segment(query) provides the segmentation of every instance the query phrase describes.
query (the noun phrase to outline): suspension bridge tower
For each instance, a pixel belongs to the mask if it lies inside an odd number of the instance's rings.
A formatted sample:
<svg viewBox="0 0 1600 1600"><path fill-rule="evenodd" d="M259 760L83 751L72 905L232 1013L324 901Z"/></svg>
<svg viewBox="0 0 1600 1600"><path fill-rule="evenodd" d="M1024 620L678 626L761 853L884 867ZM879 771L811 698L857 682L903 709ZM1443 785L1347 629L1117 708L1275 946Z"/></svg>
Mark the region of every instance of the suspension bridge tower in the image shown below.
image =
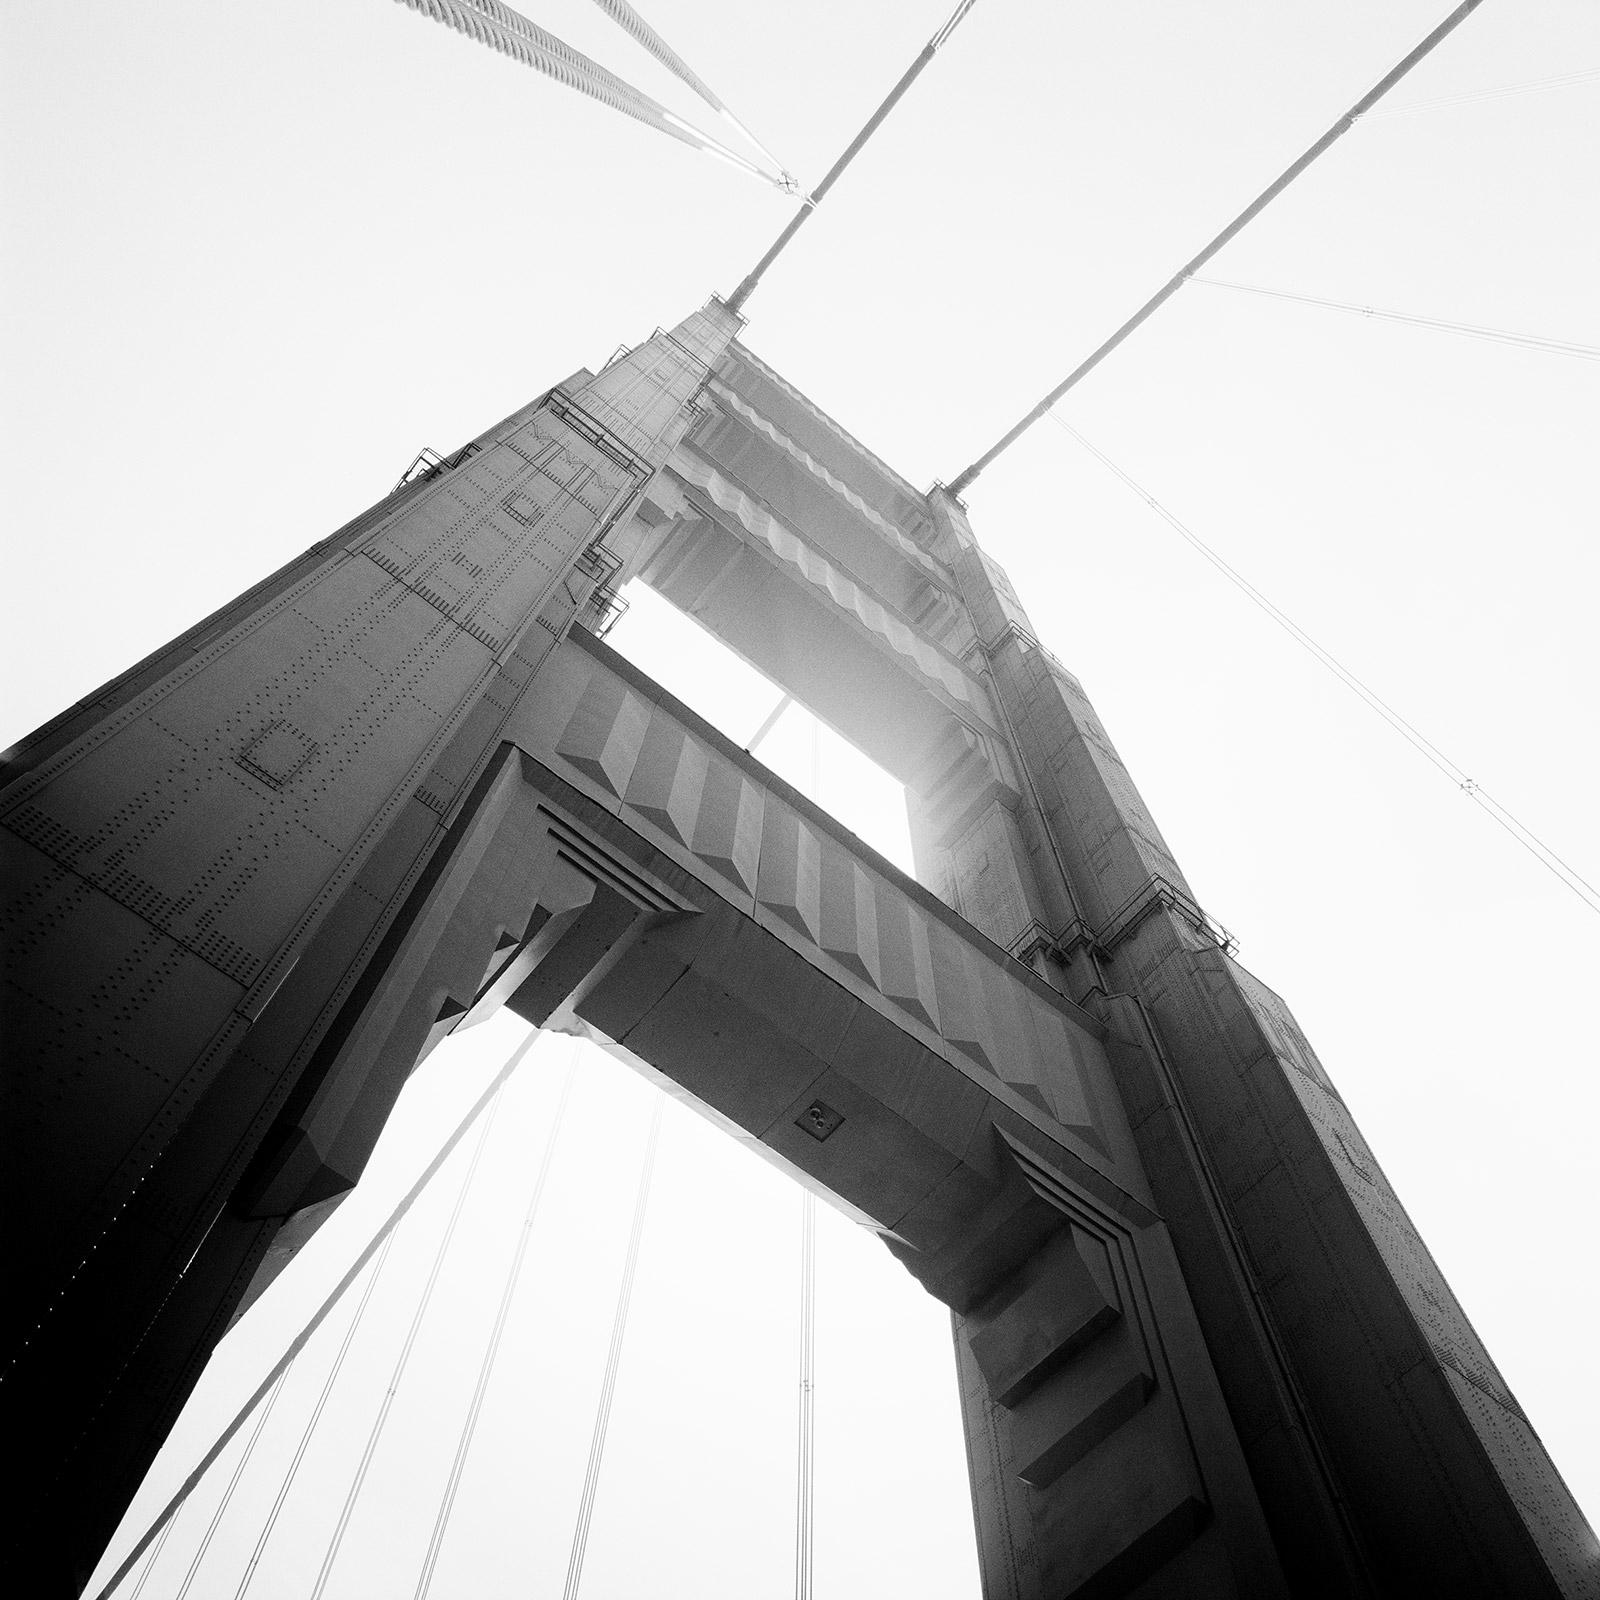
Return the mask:
<svg viewBox="0 0 1600 1600"><path fill-rule="evenodd" d="M986 1595L1000 1600L1111 1596L1595 1595L1594 1539L1284 1003L1248 973L1195 899L1077 680L1045 647L951 493L918 492L739 342L740 318L721 301L555 387L448 457L427 460L383 501L13 750L0 792L9 905L5 1439L23 1471L10 1559L26 1594L75 1593L235 1308L270 1272L274 1239L353 1186L407 1074L441 1037L505 1004L535 1023L597 1038L656 1072L865 1223L952 1314ZM914 883L618 656L600 638L623 581L652 585L854 742L906 785L919 868Z"/></svg>

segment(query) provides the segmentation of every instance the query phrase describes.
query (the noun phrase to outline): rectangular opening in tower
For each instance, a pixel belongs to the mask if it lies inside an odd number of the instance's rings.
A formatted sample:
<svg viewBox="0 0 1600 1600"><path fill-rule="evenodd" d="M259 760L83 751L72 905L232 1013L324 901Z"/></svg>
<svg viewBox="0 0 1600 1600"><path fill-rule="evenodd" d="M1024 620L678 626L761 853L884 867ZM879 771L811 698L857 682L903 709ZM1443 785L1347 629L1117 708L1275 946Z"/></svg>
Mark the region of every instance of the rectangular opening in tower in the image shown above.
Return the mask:
<svg viewBox="0 0 1600 1600"><path fill-rule="evenodd" d="M857 835L861 840L907 874L915 875L904 785L798 698L783 706L787 688L761 672L710 631L648 587L636 581L626 589L627 609L607 637L607 643L741 748L750 749L765 766Z"/></svg>

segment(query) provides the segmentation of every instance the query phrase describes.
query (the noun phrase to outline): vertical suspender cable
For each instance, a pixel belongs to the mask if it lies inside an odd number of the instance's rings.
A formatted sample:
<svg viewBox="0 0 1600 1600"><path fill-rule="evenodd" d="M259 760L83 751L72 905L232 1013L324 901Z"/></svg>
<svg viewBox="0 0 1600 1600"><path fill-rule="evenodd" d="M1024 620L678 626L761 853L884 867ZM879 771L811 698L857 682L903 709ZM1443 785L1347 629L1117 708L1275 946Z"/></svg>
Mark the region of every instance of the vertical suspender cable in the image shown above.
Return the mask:
<svg viewBox="0 0 1600 1600"><path fill-rule="evenodd" d="M553 1156L566 1114L581 1042L575 1037L563 1076L557 1107L549 1129L495 1317L440 1504L416 1590L416 1600L424 1600L429 1592L468 1456L502 1342L507 1320L526 1256L528 1244L552 1164Z"/></svg>
<svg viewBox="0 0 1600 1600"><path fill-rule="evenodd" d="M793 697L785 692L745 746L747 753L754 755L756 749L770 733L789 706L793 703Z"/></svg>
<svg viewBox="0 0 1600 1600"><path fill-rule="evenodd" d="M1484 789L1462 767L1293 620L1134 479L1059 415L1051 412L1051 418L1141 499L1283 630L1483 810L1526 851L1579 898L1589 910L1600 913L1600 887L1589 881Z"/></svg>
<svg viewBox="0 0 1600 1600"><path fill-rule="evenodd" d="M810 1600L813 1591L814 1409L814 1362L815 1198L809 1190L802 1191L799 1318L799 1365L795 1487L796 1505L794 1572L796 1600ZM820 721L812 714L810 729L811 761L810 798L820 805ZM791 694L785 693L752 737L746 750L753 754L794 700ZM947 27L960 19L958 14Z"/></svg>
<svg viewBox="0 0 1600 1600"><path fill-rule="evenodd" d="M795 1600L811 1600L813 1587L814 1515L814 1395L815 1295L815 1197L809 1189L802 1192L799 1328L799 1369L797 1433L795 1585ZM820 720L811 715L811 768L810 799L820 805L820 773L821 759Z"/></svg>
<svg viewBox="0 0 1600 1600"><path fill-rule="evenodd" d="M312 1600L321 1600L400 1386L481 1161L482 1154L503 1103L498 1093L481 1127L445 1229L437 1245L426 1281L413 1315L354 1476L350 1484L312 1592Z"/></svg>
<svg viewBox="0 0 1600 1600"><path fill-rule="evenodd" d="M808 1189L802 1192L801 1280L800 1297L800 1368L799 1385L796 1512L795 1600L811 1600L813 1588L814 1388L815 1270L815 1197Z"/></svg>
<svg viewBox="0 0 1600 1600"><path fill-rule="evenodd" d="M260 1407L255 1424L248 1437L243 1450L177 1592L174 1600L186 1600L201 1565L250 1460L256 1445L270 1417L283 1388L289 1369L287 1365L278 1376L264 1404Z"/></svg>
<svg viewBox="0 0 1600 1600"><path fill-rule="evenodd" d="M175 1513L167 1518L163 1526L159 1537L154 1543L149 1557L128 1600L141 1600L155 1566L159 1563L166 1545L178 1520L178 1513L182 1511L181 1505Z"/></svg>
<svg viewBox="0 0 1600 1600"><path fill-rule="evenodd" d="M583 1565L601 1469L617 1375L626 1331L639 1251L646 1218L665 1097L658 1094L653 1111L638 1186L629 1243L614 1315L613 1326L586 1472L581 1494L563 1593L564 1600L576 1600L580 1590Z"/></svg>
<svg viewBox="0 0 1600 1600"><path fill-rule="evenodd" d="M235 1600L244 1600L325 1408L341 1373L346 1358L392 1249L396 1235L390 1232L375 1262L315 1404L304 1426L295 1452L264 1523L235 1594Z"/></svg>
<svg viewBox="0 0 1600 1600"><path fill-rule="evenodd" d="M307 1343L439 1171L479 1117L491 1104L538 1036L536 1029L516 1048L427 1165L286 1348L270 1372L261 1381L168 1502L92 1599L107 1600L161 1533L181 1503L246 1422L256 1406Z"/></svg>

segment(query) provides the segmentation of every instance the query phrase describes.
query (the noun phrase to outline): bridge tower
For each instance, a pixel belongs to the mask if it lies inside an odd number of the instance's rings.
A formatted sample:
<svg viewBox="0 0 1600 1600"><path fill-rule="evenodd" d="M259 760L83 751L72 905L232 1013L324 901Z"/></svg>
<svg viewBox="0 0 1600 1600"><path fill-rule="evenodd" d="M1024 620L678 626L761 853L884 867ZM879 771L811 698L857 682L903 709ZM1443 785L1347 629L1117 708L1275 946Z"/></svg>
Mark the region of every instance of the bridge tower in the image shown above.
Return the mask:
<svg viewBox="0 0 1600 1600"><path fill-rule="evenodd" d="M359 1174L407 1074L440 1037L499 1008L607 1042L870 1226L953 1316L985 1593L994 1600L1111 1596L1596 1595L1595 1540L1283 1002L1245 971L1190 891L1078 682L1045 647L952 495L917 492L738 342L739 318L718 301L592 373L580 371L447 458L426 462L385 500L11 751L0 796L8 882L5 1435L27 1474L11 1561L34 1595L76 1592L230 1317ZM869 754L906 786L919 868L914 883L611 651L599 636L628 578L653 585Z"/></svg>

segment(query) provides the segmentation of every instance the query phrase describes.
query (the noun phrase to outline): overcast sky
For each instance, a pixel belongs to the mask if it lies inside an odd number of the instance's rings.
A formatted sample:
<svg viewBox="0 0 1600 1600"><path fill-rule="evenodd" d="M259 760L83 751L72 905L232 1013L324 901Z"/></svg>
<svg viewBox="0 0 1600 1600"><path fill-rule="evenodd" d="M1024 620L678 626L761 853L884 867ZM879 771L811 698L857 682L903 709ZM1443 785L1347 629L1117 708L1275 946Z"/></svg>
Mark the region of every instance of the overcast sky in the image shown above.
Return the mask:
<svg viewBox="0 0 1600 1600"><path fill-rule="evenodd" d="M424 444L447 451L558 379L732 288L790 213L782 196L385 0L171 0L155 5L8 6L3 18L5 429L11 509L3 739L22 734L373 502ZM1600 921L1241 598L1062 431L1043 422L968 492L976 532L1010 572L1044 639L1081 677L1205 907L1240 937L1242 961L1287 998L1581 1504L1600 1512L1600 1407L1593 1382L1596 1080L1592 1010ZM1444 0L981 3L748 305L748 345L916 484L952 478L1445 13ZM1193 285L1063 404L1061 412L1596 882L1595 364ZM585 1592L788 1592L798 1198L684 1115L670 1116ZM1216 278L1600 345L1595 81L1370 119L1212 265ZM648 1105L634 1079L586 1066L575 1091L488 1412L434 1593L558 1592ZM946 1588L885 1577L966 1513L947 1365L925 1383L905 1348L942 1353L941 1315L874 1244L839 1227L822 1240L818 1594L973 1592L971 1557L934 1556ZM568 1046L555 1040L529 1057L487 1147L457 1286L423 1338L367 1495L395 1519L368 1527L338 1595L390 1594L413 1582L511 1247ZM944 17L949 0L742 6L731 0L649 0L648 18L803 179L814 182ZM446 1184L387 1270L348 1363L361 1377L334 1409L250 1593L294 1595L338 1496L338 1449L359 1448L451 1198ZM1393 108L1600 68L1600 10L1586 0L1486 4L1395 94ZM310 1354L285 1389L192 1593L232 1593L322 1379ZM527 12L691 117L699 105L583 0L541 0ZM440 1054L407 1097L415 1134L383 1155L399 1174L486 1068ZM744 739L773 693L703 670L674 688ZM692 655L644 602L615 641L658 676ZM210 1514L197 1505L172 1537L144 1595L177 1594ZM825 804L866 791L832 740L822 759ZM228 1356L259 1373L274 1335L267 1308ZM184 1436L197 1449L229 1396L223 1372ZM892 1400L887 1379L903 1365L938 1406ZM798 713L764 757L809 759ZM361 1213L348 1207L318 1249L355 1248ZM849 1319L878 1278L902 1306Z"/></svg>

